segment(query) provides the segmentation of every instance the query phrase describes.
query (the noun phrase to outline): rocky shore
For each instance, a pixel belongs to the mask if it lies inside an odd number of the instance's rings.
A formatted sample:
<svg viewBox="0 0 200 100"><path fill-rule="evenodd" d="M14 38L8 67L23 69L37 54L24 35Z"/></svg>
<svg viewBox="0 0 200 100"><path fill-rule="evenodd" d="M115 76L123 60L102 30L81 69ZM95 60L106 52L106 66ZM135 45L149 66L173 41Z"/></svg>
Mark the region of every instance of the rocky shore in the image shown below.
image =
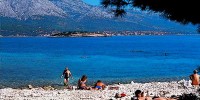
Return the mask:
<svg viewBox="0 0 200 100"><path fill-rule="evenodd" d="M115 84L107 86L105 90L76 90L76 86L71 86L74 88L68 89L64 89L66 88L58 89L50 86L33 88L30 84L27 89L16 89L8 88L0 89L0 100L108 100L112 99L115 100L115 94L118 93L120 94L124 92L125 96L119 99L122 100L130 100L134 96L134 92L139 89L145 92L145 94L151 96L151 97L156 96L164 97L179 96L183 94L186 94L193 93L198 95L197 89L196 89L190 85L190 81L182 80L181 81L163 82L140 83L136 83L132 82L129 84Z"/></svg>

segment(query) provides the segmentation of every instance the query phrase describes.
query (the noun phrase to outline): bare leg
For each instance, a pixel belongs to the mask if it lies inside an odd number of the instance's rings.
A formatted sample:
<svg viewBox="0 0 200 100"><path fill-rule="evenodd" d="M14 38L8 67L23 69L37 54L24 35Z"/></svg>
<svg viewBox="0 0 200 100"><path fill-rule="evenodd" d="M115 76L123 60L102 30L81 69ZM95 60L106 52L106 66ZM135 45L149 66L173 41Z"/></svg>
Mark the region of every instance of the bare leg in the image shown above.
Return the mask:
<svg viewBox="0 0 200 100"><path fill-rule="evenodd" d="M66 79L65 77L64 82L64 86L67 86L68 84L69 79Z"/></svg>
<svg viewBox="0 0 200 100"><path fill-rule="evenodd" d="M67 79L64 79L64 86L67 86Z"/></svg>

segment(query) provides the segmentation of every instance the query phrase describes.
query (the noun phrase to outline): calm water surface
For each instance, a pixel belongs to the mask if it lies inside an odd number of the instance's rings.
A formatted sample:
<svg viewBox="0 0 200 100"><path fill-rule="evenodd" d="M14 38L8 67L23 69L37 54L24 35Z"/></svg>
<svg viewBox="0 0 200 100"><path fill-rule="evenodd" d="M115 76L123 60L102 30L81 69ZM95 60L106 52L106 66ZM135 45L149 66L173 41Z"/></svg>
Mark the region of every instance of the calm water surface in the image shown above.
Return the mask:
<svg viewBox="0 0 200 100"><path fill-rule="evenodd" d="M9 87L18 87L25 86L29 84L32 84L36 86L49 85L62 85L62 80L60 76L65 66L68 66L72 73L74 78L71 82L71 84L75 85L78 79L84 74L88 76L88 84L92 84L99 79L103 81L108 84L117 83L128 83L131 81L140 82L163 81L168 81L184 79L188 79L188 77L197 66L200 65L200 36L123 36L121 37L109 37L101 38L103 37L87 38L55 38L37 37L15 38L0 38L0 88Z"/></svg>

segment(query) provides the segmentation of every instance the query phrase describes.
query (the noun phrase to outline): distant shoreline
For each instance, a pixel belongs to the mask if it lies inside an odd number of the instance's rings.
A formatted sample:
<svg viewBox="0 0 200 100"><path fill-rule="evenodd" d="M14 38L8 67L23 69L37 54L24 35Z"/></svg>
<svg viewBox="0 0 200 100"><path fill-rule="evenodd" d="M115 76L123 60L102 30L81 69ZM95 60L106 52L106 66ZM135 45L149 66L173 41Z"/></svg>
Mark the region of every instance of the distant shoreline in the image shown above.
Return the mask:
<svg viewBox="0 0 200 100"><path fill-rule="evenodd" d="M113 32L106 31L102 32L93 32L79 31L81 32L77 31L72 31L68 32L61 32L47 33L35 35L22 34L18 34L8 35L6 36L0 35L0 39L2 37L104 37L121 36L151 36L151 35L155 36L159 36L174 35L200 35L200 34L196 34L186 33L184 34L180 32L172 32L156 31L129 31Z"/></svg>
<svg viewBox="0 0 200 100"><path fill-rule="evenodd" d="M0 36L0 38L20 38L35 37L40 37L55 38L78 38L85 37L83 38L89 37L87 38L91 38L95 37L93 38L98 37L108 37L123 36L200 36L200 34L167 34L163 35L119 35L105 36Z"/></svg>
<svg viewBox="0 0 200 100"><path fill-rule="evenodd" d="M3 84L5 83L0 84L0 89L7 88L12 88L17 89L26 88L29 84L35 87L41 87L46 86L57 87L59 88L63 86L63 80L58 81L54 82L48 82L50 81L42 82L35 80L35 82L30 82L18 83L14 83L16 84L9 83L9 86L7 83ZM167 79L150 80L146 80L142 79L138 80L133 79L131 80L113 80L115 81L111 80L102 80L105 84L110 85L119 84L117 83L124 84L128 84L132 82L132 81L143 84L147 83L158 82L168 82L177 81L184 80L188 80L187 78L181 77L183 78L176 79L172 78L172 79L165 80ZM74 81L70 81L70 83L68 83L72 86L76 86L77 85L77 81L78 79ZM88 84L86 85L93 86L95 82L94 80L91 80L86 83Z"/></svg>

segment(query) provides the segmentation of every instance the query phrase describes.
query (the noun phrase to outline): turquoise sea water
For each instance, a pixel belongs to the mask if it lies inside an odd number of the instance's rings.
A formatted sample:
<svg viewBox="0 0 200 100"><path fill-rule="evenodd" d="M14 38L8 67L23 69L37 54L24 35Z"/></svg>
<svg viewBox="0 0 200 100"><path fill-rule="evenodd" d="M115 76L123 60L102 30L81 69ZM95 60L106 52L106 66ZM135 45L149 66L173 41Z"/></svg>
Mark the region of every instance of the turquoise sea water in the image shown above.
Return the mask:
<svg viewBox="0 0 200 100"><path fill-rule="evenodd" d="M74 85L75 85L78 79L84 74L88 76L88 84L92 84L99 79L103 81L107 84L118 83L130 83L130 81L140 82L163 81L168 81L184 79L188 79L188 77L197 66L200 65L200 36L196 35L197 36L136 36L98 37L88 38L90 37L74 38L55 38L37 37L15 38L0 38L0 88L9 87L19 87L24 86L31 84L35 86L50 85L62 85L62 80L60 76L65 66L68 66L71 71L73 75L74 79L69 82Z"/></svg>

